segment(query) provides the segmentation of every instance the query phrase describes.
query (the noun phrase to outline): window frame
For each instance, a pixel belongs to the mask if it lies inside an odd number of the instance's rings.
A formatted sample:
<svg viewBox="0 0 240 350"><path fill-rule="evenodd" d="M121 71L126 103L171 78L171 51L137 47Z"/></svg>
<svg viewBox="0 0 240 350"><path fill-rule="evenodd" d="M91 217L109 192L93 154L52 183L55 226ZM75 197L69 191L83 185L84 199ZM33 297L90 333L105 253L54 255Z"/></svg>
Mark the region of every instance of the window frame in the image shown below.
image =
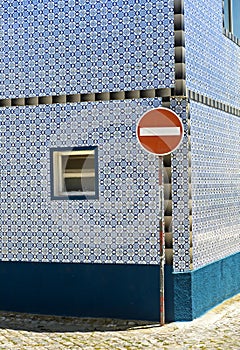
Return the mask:
<svg viewBox="0 0 240 350"><path fill-rule="evenodd" d="M99 197L98 170L98 146L84 146L82 147L59 147L50 149L50 161L51 183L51 199L58 200L75 200L98 199ZM84 192L76 191L74 194L74 191L63 191L63 184L64 178L78 178L78 174L82 173L82 168L77 172L73 172L73 177L68 172L64 172L62 165L62 158L65 156L78 155L82 155L92 154L94 157L94 176L92 173L90 177L94 177L94 191ZM85 171L85 176L87 173ZM77 171L77 167L75 170Z"/></svg>
<svg viewBox="0 0 240 350"><path fill-rule="evenodd" d="M236 34L236 32L234 32L234 26L233 15L232 15L234 10L233 7L232 0L223 0L223 31L226 36L233 41L239 46L240 46L240 33L238 37Z"/></svg>

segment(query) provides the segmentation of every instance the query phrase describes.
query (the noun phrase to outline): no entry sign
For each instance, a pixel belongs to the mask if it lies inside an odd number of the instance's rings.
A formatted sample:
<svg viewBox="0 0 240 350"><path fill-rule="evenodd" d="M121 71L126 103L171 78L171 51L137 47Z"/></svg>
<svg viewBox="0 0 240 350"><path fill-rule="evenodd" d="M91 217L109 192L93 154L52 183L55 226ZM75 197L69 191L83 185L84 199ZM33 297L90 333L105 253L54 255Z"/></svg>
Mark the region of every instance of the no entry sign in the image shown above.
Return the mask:
<svg viewBox="0 0 240 350"><path fill-rule="evenodd" d="M181 120L176 113L166 108L160 107L148 111L141 117L137 125L137 137L140 144L145 150L151 153L161 156L166 155L172 152L177 149L181 142L183 137L183 125Z"/></svg>

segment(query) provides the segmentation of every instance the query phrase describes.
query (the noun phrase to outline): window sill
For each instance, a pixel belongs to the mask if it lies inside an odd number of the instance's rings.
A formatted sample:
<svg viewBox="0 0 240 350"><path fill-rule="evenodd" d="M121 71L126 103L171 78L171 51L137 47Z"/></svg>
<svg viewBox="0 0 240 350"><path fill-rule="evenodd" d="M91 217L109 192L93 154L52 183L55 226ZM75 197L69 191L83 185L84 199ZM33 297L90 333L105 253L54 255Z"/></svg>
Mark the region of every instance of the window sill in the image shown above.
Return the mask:
<svg viewBox="0 0 240 350"><path fill-rule="evenodd" d="M236 44L239 46L240 46L240 38L236 37L233 33L229 32L226 28L223 28L223 33L227 38L231 40Z"/></svg>

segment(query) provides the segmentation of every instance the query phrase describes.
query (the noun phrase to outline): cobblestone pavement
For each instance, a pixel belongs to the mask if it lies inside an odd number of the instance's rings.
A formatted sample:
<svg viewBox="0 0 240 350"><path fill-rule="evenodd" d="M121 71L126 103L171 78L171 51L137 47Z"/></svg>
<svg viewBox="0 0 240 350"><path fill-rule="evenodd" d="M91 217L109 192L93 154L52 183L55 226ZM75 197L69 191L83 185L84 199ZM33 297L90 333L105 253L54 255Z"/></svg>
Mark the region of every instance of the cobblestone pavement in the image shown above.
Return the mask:
<svg viewBox="0 0 240 350"><path fill-rule="evenodd" d="M213 309L201 317L191 322L179 322L168 324L162 327L157 324L142 322L114 320L112 319L93 319L64 317L42 316L23 314L0 312L0 349L8 350L53 349L51 350L72 349L82 349L86 350L95 349L103 350L112 349L126 349L131 350L138 349L205 349L209 350L228 349L232 349L236 350L240 349L240 294Z"/></svg>

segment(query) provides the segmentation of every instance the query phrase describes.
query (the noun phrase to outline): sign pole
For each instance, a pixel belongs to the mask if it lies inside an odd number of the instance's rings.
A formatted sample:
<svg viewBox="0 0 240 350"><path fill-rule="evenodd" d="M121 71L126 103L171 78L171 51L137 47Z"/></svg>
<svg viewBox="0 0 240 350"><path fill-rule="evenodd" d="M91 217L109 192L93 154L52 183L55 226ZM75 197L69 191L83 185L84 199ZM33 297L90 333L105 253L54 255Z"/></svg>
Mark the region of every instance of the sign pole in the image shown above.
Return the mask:
<svg viewBox="0 0 240 350"><path fill-rule="evenodd" d="M160 324L165 325L165 308L164 285L165 252L165 234L164 211L164 173L163 156L169 154L177 149L183 140L184 129L181 118L174 112L168 108L158 107L159 108L152 109L143 114L137 123L136 132L138 142L144 150L159 157L159 205L160 209L159 214L159 232L160 254Z"/></svg>
<svg viewBox="0 0 240 350"><path fill-rule="evenodd" d="M160 210L159 229L159 233L160 255L160 324L162 327L165 323L165 306L164 285L165 285L164 280L165 252L165 233L164 212L164 172L163 157L159 155L159 204Z"/></svg>

